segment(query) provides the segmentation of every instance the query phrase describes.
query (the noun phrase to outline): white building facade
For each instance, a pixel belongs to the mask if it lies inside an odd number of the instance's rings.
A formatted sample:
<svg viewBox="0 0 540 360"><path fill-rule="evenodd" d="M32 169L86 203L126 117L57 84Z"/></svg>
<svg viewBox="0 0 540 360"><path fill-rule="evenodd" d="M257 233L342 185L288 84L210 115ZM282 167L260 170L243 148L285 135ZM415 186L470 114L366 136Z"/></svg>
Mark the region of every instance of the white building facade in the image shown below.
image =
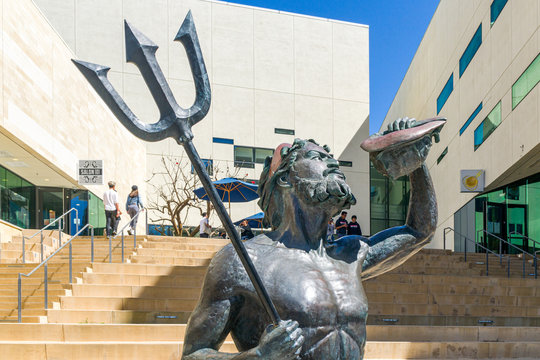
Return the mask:
<svg viewBox="0 0 540 360"><path fill-rule="evenodd" d="M311 138L330 147L336 159L340 161L358 202L348 213L357 215L364 232L369 234L369 158L358 146L369 134L369 30L367 26L215 1L197 0L166 1L162 0L140 1L116 0L68 1L34 0L37 5L79 59L111 67L109 79L136 115L144 122L156 122L159 117L159 112L137 68L125 62L123 19L127 20L158 45L157 59L179 104L187 108L194 102L195 92L192 76L182 44L172 41L188 11L192 11L206 65L211 80L212 104L207 117L193 127L195 145L202 159L210 160L224 175L226 167L240 178L258 180L266 157L279 143L292 142L296 138ZM147 179L160 170L161 156L173 156L186 166L190 166L179 145L171 140L146 144L146 175ZM255 202L232 205L232 219L237 220L260 211ZM187 225L197 225L200 217L199 212L192 212ZM210 220L217 224L217 217Z"/></svg>
<svg viewBox="0 0 540 360"><path fill-rule="evenodd" d="M447 229L446 248L463 250L464 245L474 249L474 242L489 248L497 248L497 237L507 240L516 246L531 252L536 245L528 238L540 241L540 115L540 91L537 85L540 80L540 3L536 0L509 1L505 0L442 0L439 5L389 110L382 127L400 117L407 116L422 119L440 116L447 117L447 123L441 134L441 141L432 147L427 163L434 181L439 207L439 220L437 232L431 246L437 248L444 248L444 228L451 228L462 235L456 235L452 230ZM485 191L481 193L461 192L460 171L469 170L485 171ZM513 249L502 249L509 252Z"/></svg>

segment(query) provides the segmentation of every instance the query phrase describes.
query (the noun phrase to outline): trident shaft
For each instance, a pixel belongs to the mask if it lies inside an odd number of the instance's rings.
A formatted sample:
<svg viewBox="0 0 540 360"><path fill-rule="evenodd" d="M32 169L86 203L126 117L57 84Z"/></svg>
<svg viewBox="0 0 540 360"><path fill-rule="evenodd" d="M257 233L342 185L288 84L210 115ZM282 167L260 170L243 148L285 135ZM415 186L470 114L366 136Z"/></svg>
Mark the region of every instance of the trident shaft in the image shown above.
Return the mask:
<svg viewBox="0 0 540 360"><path fill-rule="evenodd" d="M280 318L221 200L192 142L193 136L191 127L205 117L210 107L211 97L210 84L192 16L189 11L174 40L182 43L186 51L196 88L196 98L194 104L187 110L178 105L158 63L155 56L158 46L125 20L126 59L138 67L160 111L160 120L152 124L142 123L129 108L107 78L109 67L99 65L77 60L72 60L114 114L127 129L140 139L147 141L158 141L171 137L182 145L202 183L255 289L272 322L277 326Z"/></svg>

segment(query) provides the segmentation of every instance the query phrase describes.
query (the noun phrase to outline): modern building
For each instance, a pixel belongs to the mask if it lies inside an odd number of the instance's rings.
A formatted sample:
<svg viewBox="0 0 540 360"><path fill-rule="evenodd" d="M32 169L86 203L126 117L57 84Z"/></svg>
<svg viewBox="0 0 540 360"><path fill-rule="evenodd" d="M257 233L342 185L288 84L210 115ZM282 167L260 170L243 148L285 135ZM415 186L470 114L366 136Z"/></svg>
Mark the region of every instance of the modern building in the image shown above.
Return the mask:
<svg viewBox="0 0 540 360"><path fill-rule="evenodd" d="M151 175L162 172L161 157L167 157L190 170L190 163L173 139L155 143L144 143L133 136L122 126L72 63L73 58L110 66L109 79L137 116L148 123L158 121L158 111L137 67L125 62L124 18L160 46L156 57L180 105L188 108L194 100L194 84L183 47L172 40L188 11L192 11L212 87L212 104L208 116L194 127L195 144L202 158L224 177L227 173L257 182L265 159L279 143L294 141L295 137L312 138L331 147L334 157L339 160L358 201L349 213L357 215L365 233L369 233L369 174L368 157L358 146L369 134L369 31L368 26L207 0L171 1L156 0L146 1L103 0L81 1L22 0L3 2L1 20L2 32L2 101L0 129L0 225L5 232L14 227L40 229L74 206L79 210L82 225L89 223L102 230L105 225L101 197L107 185L79 185L78 162L82 160L103 160L104 182L116 180L120 198L124 200L133 184L137 184L146 202L153 196L146 181L151 178L152 185L160 185L160 179ZM255 202L232 205L232 219L237 220L260 211ZM199 212L191 212L187 225L197 225L200 218ZM75 221L67 231L75 232ZM212 220L218 226L217 217Z"/></svg>
<svg viewBox="0 0 540 360"><path fill-rule="evenodd" d="M0 42L1 89L0 129L0 241L9 241L7 234L15 228L40 228L52 222L71 208L77 208L81 224L89 223L99 229L104 228L104 216L101 198L107 185L80 185L78 179L78 161L83 160L102 160L105 179L116 179L122 200L133 183L138 183L145 189L144 174L146 167L145 147L143 143L129 134L118 122L70 61L74 55L31 0L3 1L0 23L2 31ZM73 233L77 225L76 217L71 217L71 223L66 223L64 229Z"/></svg>
<svg viewBox="0 0 540 360"><path fill-rule="evenodd" d="M528 251L536 250L533 240L540 241L540 91L537 85L540 80L540 3L536 0L490 0L468 1L441 0L428 28L386 116L382 127L398 118L405 116L423 119L439 116L448 118L439 143L433 145L427 162L436 188L439 208L439 219L437 232L431 246L459 250L474 250L476 244L495 250L502 243L504 252L515 252L522 248ZM401 195L407 192L407 181L387 186L372 172L372 224L378 212L384 221L403 214ZM479 192L463 192L461 170L475 170L475 183L485 177L485 188ZM373 196L388 197L392 201L377 203ZM498 237L510 241L513 247L500 242ZM390 211L390 217L381 212L385 205ZM448 235L444 244L445 228Z"/></svg>
<svg viewBox="0 0 540 360"><path fill-rule="evenodd" d="M194 100L194 85L184 48L173 39L188 11L192 11L210 80L212 92L212 105L207 117L194 126L194 143L201 157L224 177L227 173L257 182L265 160L281 142L293 142L295 137L313 139L320 143L329 145L336 159L340 161L359 203L349 213L358 215L363 231L369 233L369 173L368 156L358 146L368 136L369 98L369 32L367 26L216 1L198 0L160 0L138 1L117 0L67 1L35 0L36 5L40 8L78 59L112 67L108 78L133 111L142 121L155 122L159 117L158 110L137 68L125 62L124 18L158 45L157 59L180 106L189 107ZM171 156L181 165L191 167L180 146L173 139L146 145L146 179L163 170L161 156ZM255 202L234 204L231 211L234 221L261 211ZM188 225L198 224L200 214L194 210L188 219ZM218 223L217 216L210 221Z"/></svg>

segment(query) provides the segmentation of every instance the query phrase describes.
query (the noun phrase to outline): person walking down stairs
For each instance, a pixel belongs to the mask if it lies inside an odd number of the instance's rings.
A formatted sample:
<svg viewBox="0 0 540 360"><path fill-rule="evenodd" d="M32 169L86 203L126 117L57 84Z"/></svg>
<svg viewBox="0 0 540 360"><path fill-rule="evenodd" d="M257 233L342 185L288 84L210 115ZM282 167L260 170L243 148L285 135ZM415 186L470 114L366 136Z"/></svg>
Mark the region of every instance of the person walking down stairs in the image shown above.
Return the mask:
<svg viewBox="0 0 540 360"><path fill-rule="evenodd" d="M137 225L138 217L134 218L139 211L143 211L144 209L142 202L139 195L137 185L133 185L131 193L128 196L126 204L126 212L130 215L131 219L130 227L128 230L128 235L133 235Z"/></svg>

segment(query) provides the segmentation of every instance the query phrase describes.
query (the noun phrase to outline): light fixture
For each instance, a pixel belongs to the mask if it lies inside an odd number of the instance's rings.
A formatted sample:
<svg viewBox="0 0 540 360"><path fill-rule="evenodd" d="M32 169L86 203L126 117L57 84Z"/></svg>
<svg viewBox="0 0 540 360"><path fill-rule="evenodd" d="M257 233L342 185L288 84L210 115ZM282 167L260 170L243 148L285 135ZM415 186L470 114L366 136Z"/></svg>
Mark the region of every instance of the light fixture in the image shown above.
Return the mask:
<svg viewBox="0 0 540 360"><path fill-rule="evenodd" d="M45 178L45 179L43 180L47 182L51 180L47 178Z"/></svg>

